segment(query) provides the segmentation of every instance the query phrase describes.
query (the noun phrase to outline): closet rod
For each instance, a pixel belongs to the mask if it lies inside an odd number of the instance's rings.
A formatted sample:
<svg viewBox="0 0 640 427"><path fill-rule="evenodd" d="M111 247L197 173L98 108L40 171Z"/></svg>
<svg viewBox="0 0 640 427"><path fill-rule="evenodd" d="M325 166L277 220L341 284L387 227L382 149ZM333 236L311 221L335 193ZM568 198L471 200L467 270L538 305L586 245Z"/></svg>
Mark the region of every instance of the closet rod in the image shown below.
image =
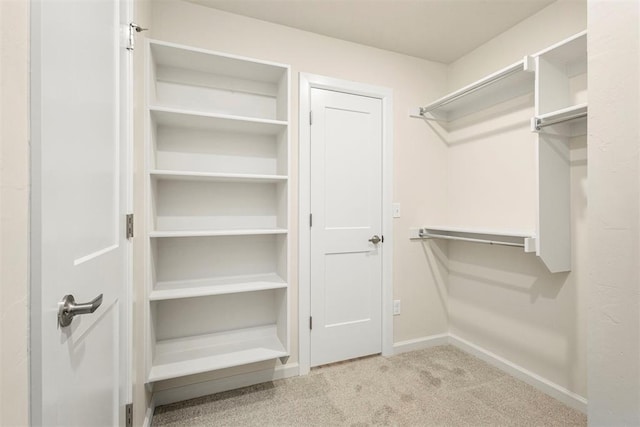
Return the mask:
<svg viewBox="0 0 640 427"><path fill-rule="evenodd" d="M535 127L536 130L540 130L544 127L550 126L556 124L588 116L587 115L587 112L578 113L558 118L559 119L552 119L547 121L544 119L536 118L536 122Z"/></svg>
<svg viewBox="0 0 640 427"><path fill-rule="evenodd" d="M496 241L481 239L452 236L441 235L428 233L420 232L418 237L425 238L431 238L449 240L463 241L486 244L495 245L509 246L516 247L525 247L524 243L517 243Z"/></svg>
<svg viewBox="0 0 640 427"><path fill-rule="evenodd" d="M524 65L520 62L516 67L510 68L488 79L471 86L459 93L449 98L442 99L441 101L431 104L426 107L419 107L420 115L422 116L434 110L450 103L469 94L481 89L520 71L524 70Z"/></svg>

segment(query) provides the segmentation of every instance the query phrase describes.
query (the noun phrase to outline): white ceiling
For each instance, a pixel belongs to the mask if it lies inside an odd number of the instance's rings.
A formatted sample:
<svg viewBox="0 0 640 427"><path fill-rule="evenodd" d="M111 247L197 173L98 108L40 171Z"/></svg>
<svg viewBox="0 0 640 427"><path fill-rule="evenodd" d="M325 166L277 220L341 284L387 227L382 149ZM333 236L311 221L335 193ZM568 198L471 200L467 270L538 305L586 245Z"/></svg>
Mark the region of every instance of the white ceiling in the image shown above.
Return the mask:
<svg viewBox="0 0 640 427"><path fill-rule="evenodd" d="M195 3L233 13L383 49L444 63L452 62L550 4L556 0L189 0Z"/></svg>

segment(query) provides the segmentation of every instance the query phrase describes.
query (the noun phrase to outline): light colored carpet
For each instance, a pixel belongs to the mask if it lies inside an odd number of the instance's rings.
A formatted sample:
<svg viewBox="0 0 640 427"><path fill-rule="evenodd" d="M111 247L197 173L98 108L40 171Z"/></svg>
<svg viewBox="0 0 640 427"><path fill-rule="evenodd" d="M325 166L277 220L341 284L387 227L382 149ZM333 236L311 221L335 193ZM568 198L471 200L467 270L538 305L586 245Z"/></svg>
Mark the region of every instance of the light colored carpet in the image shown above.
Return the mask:
<svg viewBox="0 0 640 427"><path fill-rule="evenodd" d="M153 417L153 426L351 426L386 425L409 426L482 426L490 425L511 426L553 426L586 425L586 416L478 359L451 346L443 346L402 354L388 358L377 356L315 368L306 376L285 379L159 407Z"/></svg>

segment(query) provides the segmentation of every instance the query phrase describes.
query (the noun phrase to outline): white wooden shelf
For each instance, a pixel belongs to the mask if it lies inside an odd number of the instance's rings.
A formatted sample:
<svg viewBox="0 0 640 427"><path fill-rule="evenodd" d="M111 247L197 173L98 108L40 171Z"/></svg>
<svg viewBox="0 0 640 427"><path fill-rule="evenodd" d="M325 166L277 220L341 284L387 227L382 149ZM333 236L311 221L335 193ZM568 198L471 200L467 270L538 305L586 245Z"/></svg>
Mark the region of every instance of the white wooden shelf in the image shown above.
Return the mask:
<svg viewBox="0 0 640 427"><path fill-rule="evenodd" d="M457 241L462 241L487 244L522 247L525 252L534 252L536 248L535 243L536 240L534 231L524 230L503 230L479 228L468 228L445 226L424 226L410 229L410 239L437 239Z"/></svg>
<svg viewBox="0 0 640 427"><path fill-rule="evenodd" d="M281 277L274 273L270 274L252 275L183 281L157 282L149 296L149 301L157 301L184 298L219 295L234 293L250 292L286 288L288 285Z"/></svg>
<svg viewBox="0 0 640 427"><path fill-rule="evenodd" d="M162 180L200 181L225 182L267 183L273 183L286 182L289 178L285 175L246 174L224 173L214 173L200 172L184 171L162 170L153 170L149 172L153 179Z"/></svg>
<svg viewBox="0 0 640 427"><path fill-rule="evenodd" d="M481 110L491 106L530 92L534 91L534 82L533 63L531 57L525 57L523 60L502 69L430 103L419 109L421 117L445 121L451 121Z"/></svg>
<svg viewBox="0 0 640 427"><path fill-rule="evenodd" d="M230 176L216 176L217 179L197 180L152 179L155 196L152 207L155 214L153 230L160 232L166 231L229 230L267 230L285 228L287 223L286 196L288 188L285 181L269 182L274 180L240 179L234 174Z"/></svg>
<svg viewBox="0 0 640 427"><path fill-rule="evenodd" d="M287 357L288 353L277 335L277 325L270 325L205 335L157 341L155 345L155 354L147 382L153 382L215 370L228 368L273 359Z"/></svg>
<svg viewBox="0 0 640 427"><path fill-rule="evenodd" d="M154 64L158 67L164 67L196 71L204 74L223 75L249 81L262 82L276 84L282 79L283 72L286 70L285 66L265 61L256 60L218 52L212 52L207 50L189 46L185 46L163 41L153 41L151 43Z"/></svg>
<svg viewBox="0 0 640 427"><path fill-rule="evenodd" d="M205 130L212 130L270 135L276 135L284 130L289 123L286 121L266 119L233 115L215 113L190 109L159 105L151 105L149 109L156 124L161 125L182 128Z"/></svg>
<svg viewBox="0 0 640 427"><path fill-rule="evenodd" d="M288 149L288 127L285 122L281 122L223 117L219 115L199 115L171 110L152 110L150 123L153 137L150 146L150 170L156 170L240 174L273 175L286 175L288 171L287 163Z"/></svg>
<svg viewBox="0 0 640 427"><path fill-rule="evenodd" d="M536 53L531 56L542 58L555 64L562 65L566 74L570 77L580 74L586 73L587 69L587 31L585 30L545 49Z"/></svg>
<svg viewBox="0 0 640 427"><path fill-rule="evenodd" d="M199 111L250 117L261 119L287 119L289 115L288 101L289 83L289 66L256 60L158 41L150 41L150 60L149 69L153 84L149 89L149 97L152 105L191 109Z"/></svg>
<svg viewBox="0 0 640 427"><path fill-rule="evenodd" d="M549 120L562 119L573 115L580 114L586 114L588 107L586 103L577 105L571 106L561 109L547 113L536 116L538 119L545 120Z"/></svg>
<svg viewBox="0 0 640 427"><path fill-rule="evenodd" d="M228 236L266 235L287 234L289 230L281 228L275 228L273 229L236 229L214 230L186 230L164 231L153 231L149 233L149 237L154 238L164 238L187 237L205 237Z"/></svg>

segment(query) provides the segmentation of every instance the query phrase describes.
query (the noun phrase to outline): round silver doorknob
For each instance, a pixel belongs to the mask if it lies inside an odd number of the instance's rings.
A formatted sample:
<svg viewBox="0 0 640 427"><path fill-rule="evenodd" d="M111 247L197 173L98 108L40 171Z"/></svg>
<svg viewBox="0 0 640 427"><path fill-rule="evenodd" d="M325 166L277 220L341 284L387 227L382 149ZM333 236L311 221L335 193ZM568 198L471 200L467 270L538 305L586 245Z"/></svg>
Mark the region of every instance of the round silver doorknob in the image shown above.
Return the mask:
<svg viewBox="0 0 640 427"><path fill-rule="evenodd" d="M368 240L368 241L373 243L374 244L378 244L381 240L381 239L378 235L374 235L373 237Z"/></svg>

